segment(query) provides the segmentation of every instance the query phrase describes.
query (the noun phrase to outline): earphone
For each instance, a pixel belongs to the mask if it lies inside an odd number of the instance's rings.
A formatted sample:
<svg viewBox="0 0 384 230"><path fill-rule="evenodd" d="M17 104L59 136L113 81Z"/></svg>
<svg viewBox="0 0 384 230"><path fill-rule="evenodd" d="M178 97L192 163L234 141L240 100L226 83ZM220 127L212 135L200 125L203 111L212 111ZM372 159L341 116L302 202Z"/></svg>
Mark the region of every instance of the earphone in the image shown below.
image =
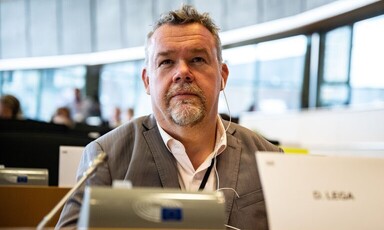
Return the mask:
<svg viewBox="0 0 384 230"><path fill-rule="evenodd" d="M221 90L224 90L225 86L224 79L222 77L221 86Z"/></svg>
<svg viewBox="0 0 384 230"><path fill-rule="evenodd" d="M232 121L231 113L230 110L227 98L224 90L225 86L225 83L223 78L222 77L221 86L221 90L223 94L226 106L228 111L229 121L228 125L225 130L226 131L228 130L230 125Z"/></svg>
<svg viewBox="0 0 384 230"><path fill-rule="evenodd" d="M232 120L231 113L229 107L229 106L226 95L224 90L225 86L225 83L223 78L222 77L221 86L221 90L223 93L223 94L227 108L229 117L228 125L225 129L225 132L227 132L231 124ZM216 163L218 161L214 161L214 171L216 175L216 180L217 184L216 191L223 190L231 190L235 193L238 198L240 197L236 190L232 188L225 188L227 187L220 188L220 181L219 177ZM216 152L213 157L216 159L218 153ZM226 226L232 228L234 228L231 226ZM234 229L236 229L235 227Z"/></svg>

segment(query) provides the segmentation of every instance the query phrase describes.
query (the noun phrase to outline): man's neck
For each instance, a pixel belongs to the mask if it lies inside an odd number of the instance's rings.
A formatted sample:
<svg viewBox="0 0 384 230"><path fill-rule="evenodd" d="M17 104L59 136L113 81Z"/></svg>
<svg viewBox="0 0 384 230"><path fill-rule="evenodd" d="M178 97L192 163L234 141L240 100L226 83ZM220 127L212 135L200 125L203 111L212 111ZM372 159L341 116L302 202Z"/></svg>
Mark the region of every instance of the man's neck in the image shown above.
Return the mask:
<svg viewBox="0 0 384 230"><path fill-rule="evenodd" d="M181 142L184 146L187 154L195 169L199 167L212 152L214 149L216 139L217 123L217 118L214 122L202 122L192 127L182 127L177 125L173 125L172 127L167 129L163 128L166 132L174 138Z"/></svg>

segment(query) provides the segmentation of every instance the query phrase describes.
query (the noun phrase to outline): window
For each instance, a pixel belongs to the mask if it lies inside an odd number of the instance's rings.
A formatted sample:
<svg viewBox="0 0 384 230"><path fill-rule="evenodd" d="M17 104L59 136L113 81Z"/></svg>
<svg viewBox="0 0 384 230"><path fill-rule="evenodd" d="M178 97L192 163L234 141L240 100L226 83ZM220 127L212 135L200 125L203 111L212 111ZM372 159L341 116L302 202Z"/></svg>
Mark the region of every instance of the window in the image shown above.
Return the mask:
<svg viewBox="0 0 384 230"><path fill-rule="evenodd" d="M226 86L225 91L227 98L230 111L229 112L226 104L225 99L222 94L220 95L219 106L219 112L227 114L230 112L232 116L237 117L242 111L246 111L253 105L255 96L255 81L256 65L255 63L257 59L256 56L256 45L250 45L241 47L223 50L223 60L227 63L229 70L229 74Z"/></svg>
<svg viewBox="0 0 384 230"><path fill-rule="evenodd" d="M74 67L70 67L55 69L47 69L42 72L41 77L42 81L41 92L41 96L40 103L42 108L39 114L40 120L50 121L52 116L57 108L61 106L68 106L74 100L74 89L77 88L84 91L86 84L85 76L86 74L86 70L85 66L76 66Z"/></svg>
<svg viewBox="0 0 384 230"><path fill-rule="evenodd" d="M334 29L325 34L324 45L324 55L323 74L320 83L320 93L319 98L321 106L358 105L384 102L384 83L383 72L384 46L383 42L384 38L384 15L354 23L353 26L346 26Z"/></svg>
<svg viewBox="0 0 384 230"><path fill-rule="evenodd" d="M384 59L384 16L380 16L355 23L353 34L353 45L351 65L351 89L352 87L351 102L352 105L377 103L378 102L384 102L384 75L383 71Z"/></svg>
<svg viewBox="0 0 384 230"><path fill-rule="evenodd" d="M296 110L301 108L301 97L307 39L303 34L297 36L236 48L225 50L223 55L229 66L230 74L227 86L228 97L230 107L236 116L243 111L250 111L254 110L264 112L280 112L288 110Z"/></svg>
<svg viewBox="0 0 384 230"><path fill-rule="evenodd" d="M115 108L119 108L123 114L130 108L134 109L136 117L142 115L148 114L152 111L149 97L146 93L141 78L141 72L143 61L133 61L131 62L127 62L104 65L101 72L100 97L100 101L102 109L102 115L104 120L108 121L112 116ZM124 116L122 118L124 122Z"/></svg>
<svg viewBox="0 0 384 230"><path fill-rule="evenodd" d="M300 35L222 50L224 62L228 65L230 74L225 90L227 103L220 93L219 108L219 113L230 113L234 117L238 117L245 111L271 112L275 113L290 110L299 110L304 107L325 107L369 104L374 103L384 103L384 79L383 75L384 45L384 14L327 31L319 30L310 34ZM136 117L152 113L150 98L146 93L141 78L141 71L144 60L131 61L102 65L100 72L100 83L89 82L88 86L95 86L87 88L87 80L91 81L95 79L88 75L86 66L76 66L52 69L40 69L0 71L0 94L8 93L17 96L20 100L25 118L49 121L57 107L66 105L73 100L73 88L81 88L83 95L86 90L93 91L99 86L98 92L103 120L108 121L111 117L115 107L119 107L124 114L129 107L134 109ZM311 37L316 37L316 42L306 40ZM307 47L311 48L311 53L307 53ZM311 63L305 63L310 59Z"/></svg>
<svg viewBox="0 0 384 230"><path fill-rule="evenodd" d="M320 83L320 106L329 106L344 105L349 103L349 96L350 92L349 85L349 65L351 45L351 26L344 26L327 32L324 37L324 57L323 61L324 63L322 67L323 72L322 77L320 74Z"/></svg>
<svg viewBox="0 0 384 230"><path fill-rule="evenodd" d="M19 70L2 72L1 81L2 94L13 94L19 99L22 107L24 117L30 119L49 121L58 106L63 106L69 103L73 98L73 89L78 88L83 89L85 86L85 77L86 71L84 66L79 66L77 67L71 67L55 69L31 70Z"/></svg>
<svg viewBox="0 0 384 230"><path fill-rule="evenodd" d="M23 116L29 118L38 118L39 109L38 107L39 105L37 99L39 96L39 86L41 82L40 77L40 72L37 70L20 70L16 71L11 71L3 72L2 77L2 94L11 94L17 97L19 100L22 108Z"/></svg>

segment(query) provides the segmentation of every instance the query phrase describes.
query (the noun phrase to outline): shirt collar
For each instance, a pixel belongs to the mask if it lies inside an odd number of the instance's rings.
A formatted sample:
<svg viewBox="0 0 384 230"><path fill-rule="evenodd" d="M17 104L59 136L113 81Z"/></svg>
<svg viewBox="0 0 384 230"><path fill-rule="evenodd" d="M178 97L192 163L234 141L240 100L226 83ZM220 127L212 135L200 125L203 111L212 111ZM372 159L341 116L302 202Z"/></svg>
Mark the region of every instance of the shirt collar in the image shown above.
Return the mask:
<svg viewBox="0 0 384 230"><path fill-rule="evenodd" d="M218 124L216 128L216 138L214 151L212 152L215 156L220 154L224 151L227 146L227 138L226 131L224 127L224 125L219 115L217 115L217 124ZM157 121L157 125L159 129L160 134L164 143L169 151L173 154L176 154L171 151L171 149L170 145L176 142L181 144L180 142L171 136L160 126L158 122ZM170 141L173 140L175 141Z"/></svg>

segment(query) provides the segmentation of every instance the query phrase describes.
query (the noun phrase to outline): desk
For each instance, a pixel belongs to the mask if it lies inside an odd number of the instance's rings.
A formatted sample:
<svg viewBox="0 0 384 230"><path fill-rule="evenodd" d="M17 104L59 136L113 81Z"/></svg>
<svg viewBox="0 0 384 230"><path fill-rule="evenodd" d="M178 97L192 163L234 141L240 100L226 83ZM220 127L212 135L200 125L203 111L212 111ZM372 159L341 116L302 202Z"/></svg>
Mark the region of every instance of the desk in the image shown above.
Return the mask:
<svg viewBox="0 0 384 230"><path fill-rule="evenodd" d="M53 208L65 195L70 189L70 188L35 186L0 186L0 202L1 208L0 223L0 227L36 227L46 214L48 214ZM60 213L57 213L54 217L47 225L48 226L53 227L56 223L59 217Z"/></svg>

